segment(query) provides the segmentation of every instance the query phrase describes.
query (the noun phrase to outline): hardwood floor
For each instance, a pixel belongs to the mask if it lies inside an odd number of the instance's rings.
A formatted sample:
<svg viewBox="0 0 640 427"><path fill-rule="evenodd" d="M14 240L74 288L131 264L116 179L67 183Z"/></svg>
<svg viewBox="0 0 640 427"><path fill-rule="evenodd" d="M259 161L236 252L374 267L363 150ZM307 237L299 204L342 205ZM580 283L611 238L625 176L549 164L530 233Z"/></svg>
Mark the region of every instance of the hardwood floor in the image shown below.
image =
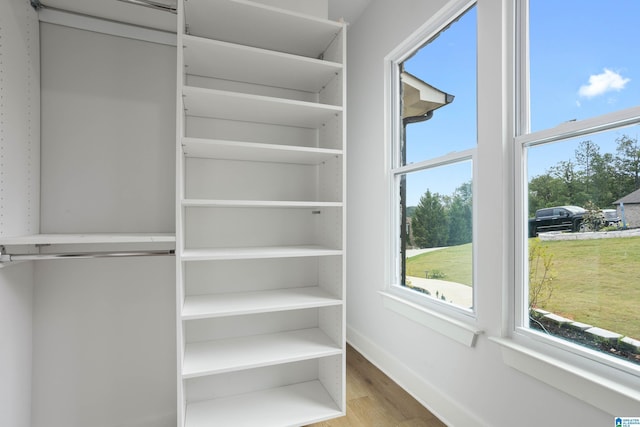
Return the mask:
<svg viewBox="0 0 640 427"><path fill-rule="evenodd" d="M313 424L307 427L444 427L444 424L399 386L350 346L347 347L347 415L333 420Z"/></svg>

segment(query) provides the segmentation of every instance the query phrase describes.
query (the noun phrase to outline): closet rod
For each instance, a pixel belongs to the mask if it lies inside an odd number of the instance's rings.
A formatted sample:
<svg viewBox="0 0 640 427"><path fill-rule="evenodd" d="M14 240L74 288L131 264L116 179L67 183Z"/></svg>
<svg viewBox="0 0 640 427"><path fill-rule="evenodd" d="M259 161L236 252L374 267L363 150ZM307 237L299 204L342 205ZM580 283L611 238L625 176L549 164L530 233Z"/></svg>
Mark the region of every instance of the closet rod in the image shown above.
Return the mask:
<svg viewBox="0 0 640 427"><path fill-rule="evenodd" d="M126 257L157 256L175 255L175 250L157 250L155 251L129 251L107 252L90 252L68 253L34 254L19 254L15 255L9 254L0 254L0 262L28 261L37 260L68 259L86 259L103 258Z"/></svg>

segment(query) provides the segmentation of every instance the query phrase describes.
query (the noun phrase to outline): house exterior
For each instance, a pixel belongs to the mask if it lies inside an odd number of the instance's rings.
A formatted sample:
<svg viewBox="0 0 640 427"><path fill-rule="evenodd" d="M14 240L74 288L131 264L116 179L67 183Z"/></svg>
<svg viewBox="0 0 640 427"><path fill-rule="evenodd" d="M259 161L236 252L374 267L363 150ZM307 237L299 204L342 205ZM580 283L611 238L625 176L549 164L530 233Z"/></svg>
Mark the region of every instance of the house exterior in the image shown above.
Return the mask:
<svg viewBox="0 0 640 427"><path fill-rule="evenodd" d="M622 220L625 226L629 228L633 228L640 227L640 189L639 189L617 200L613 203L616 207L619 216Z"/></svg>

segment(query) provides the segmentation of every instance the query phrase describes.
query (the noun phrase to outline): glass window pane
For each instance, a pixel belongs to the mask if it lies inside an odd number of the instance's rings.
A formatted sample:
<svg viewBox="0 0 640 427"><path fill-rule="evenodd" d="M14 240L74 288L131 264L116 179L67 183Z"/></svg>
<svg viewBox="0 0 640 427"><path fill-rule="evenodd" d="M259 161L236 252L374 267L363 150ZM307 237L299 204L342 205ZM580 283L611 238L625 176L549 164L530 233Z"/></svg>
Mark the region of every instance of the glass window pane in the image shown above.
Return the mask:
<svg viewBox="0 0 640 427"><path fill-rule="evenodd" d="M638 138L640 125L533 147L527 149L529 222L528 267L530 326L571 341L640 364L640 316L637 307L640 302L640 174L640 145Z"/></svg>
<svg viewBox="0 0 640 427"><path fill-rule="evenodd" d="M640 39L640 27L637 22L640 11L640 2L633 0L619 0L610 5L597 0L530 0L530 104L531 130L535 131L554 127L564 122L589 118L622 109L639 105L640 93L640 59L636 41Z"/></svg>
<svg viewBox="0 0 640 427"><path fill-rule="evenodd" d="M406 196L406 213L402 228L403 237L402 242L405 256L404 285L437 299L446 301L466 309L473 308L472 217L472 161L464 161L457 163L433 168L407 174L403 176L403 183Z"/></svg>
<svg viewBox="0 0 640 427"><path fill-rule="evenodd" d="M439 156L455 151L462 151L474 147L477 140L476 119L476 9L474 6L450 26L403 63L402 67L407 74L402 75L403 101L403 118L406 122L416 115L429 114L429 120L416 123L409 121L406 127L406 154L400 163L404 165Z"/></svg>

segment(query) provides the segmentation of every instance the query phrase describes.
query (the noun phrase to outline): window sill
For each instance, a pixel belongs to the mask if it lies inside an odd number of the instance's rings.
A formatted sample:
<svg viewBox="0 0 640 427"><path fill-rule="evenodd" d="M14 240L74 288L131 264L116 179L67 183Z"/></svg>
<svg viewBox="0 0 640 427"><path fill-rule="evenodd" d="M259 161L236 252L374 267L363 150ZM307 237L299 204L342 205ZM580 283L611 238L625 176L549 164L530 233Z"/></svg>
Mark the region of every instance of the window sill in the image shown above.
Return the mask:
<svg viewBox="0 0 640 427"><path fill-rule="evenodd" d="M631 408L637 408L640 403L640 390L625 385L570 363L532 349L507 338L490 337L489 339L501 346L503 360L505 364L517 370L581 400L614 416L627 414Z"/></svg>
<svg viewBox="0 0 640 427"><path fill-rule="evenodd" d="M474 347L477 336L483 332L474 327L454 318L412 302L387 292L379 292L383 299L383 303L384 307L408 318L439 333L452 339L468 347Z"/></svg>

